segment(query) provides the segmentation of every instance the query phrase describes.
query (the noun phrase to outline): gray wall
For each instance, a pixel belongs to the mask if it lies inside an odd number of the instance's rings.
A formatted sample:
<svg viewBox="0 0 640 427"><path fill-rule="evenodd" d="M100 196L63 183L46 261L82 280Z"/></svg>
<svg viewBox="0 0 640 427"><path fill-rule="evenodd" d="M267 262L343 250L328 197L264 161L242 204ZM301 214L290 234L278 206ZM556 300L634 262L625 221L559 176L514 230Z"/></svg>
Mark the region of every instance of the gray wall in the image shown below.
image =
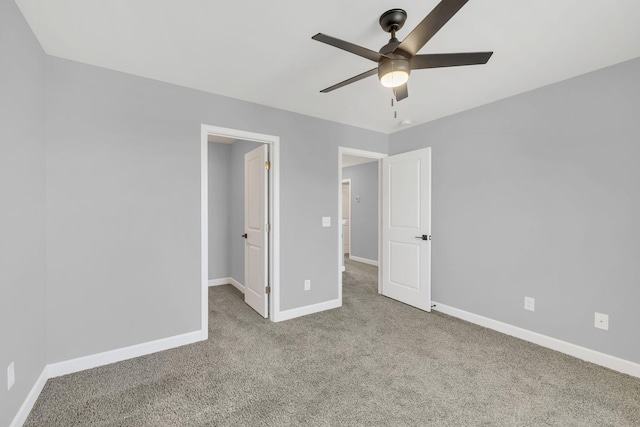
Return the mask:
<svg viewBox="0 0 640 427"><path fill-rule="evenodd" d="M262 144L256 142L239 140L232 144L214 143L209 143L209 279L215 279L232 277L244 286L244 273L245 241L241 236L244 232L244 155Z"/></svg>
<svg viewBox="0 0 640 427"><path fill-rule="evenodd" d="M207 124L280 136L281 143L281 282L281 309L285 310L337 299L339 268L336 260L338 204L338 145L386 153L388 139L386 135L69 61L47 57L48 184L47 259L48 301L47 318L48 362L56 362L200 329L200 124ZM321 228L321 216L333 217L332 228ZM311 291L304 291L304 279L312 279Z"/></svg>
<svg viewBox="0 0 640 427"><path fill-rule="evenodd" d="M378 161L364 164L343 168L342 179L351 179L351 251L350 255L377 261L378 256ZM359 195L360 201L355 200Z"/></svg>
<svg viewBox="0 0 640 427"><path fill-rule="evenodd" d="M640 342L637 338L640 315L637 304L640 299L640 190L640 120L640 58L391 135L388 149L394 154L429 146L433 147L433 299L439 302L629 360L640 363ZM610 315L610 331L594 329L594 311ZM536 298L536 312L523 311L524 295Z"/></svg>
<svg viewBox="0 0 640 427"><path fill-rule="evenodd" d="M227 144L209 142L208 147L208 195L209 219L208 223L209 239L209 279L225 278L230 276L230 264L231 260L230 251L230 223L229 210L231 189L229 181L231 154L231 145Z"/></svg>
<svg viewBox="0 0 640 427"><path fill-rule="evenodd" d="M13 1L0 1L0 193L1 197L0 222L0 426L8 426L44 368L46 360L45 333L45 131L44 86L45 82L44 53ZM16 382L11 390L7 391L7 367L13 361L15 365Z"/></svg>

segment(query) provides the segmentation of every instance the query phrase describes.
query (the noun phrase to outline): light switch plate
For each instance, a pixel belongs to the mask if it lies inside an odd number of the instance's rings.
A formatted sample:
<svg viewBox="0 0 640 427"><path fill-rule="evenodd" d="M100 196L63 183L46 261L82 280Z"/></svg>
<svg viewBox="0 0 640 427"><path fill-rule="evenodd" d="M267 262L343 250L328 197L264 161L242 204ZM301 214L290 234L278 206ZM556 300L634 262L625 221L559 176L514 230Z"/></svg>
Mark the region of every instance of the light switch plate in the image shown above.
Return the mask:
<svg viewBox="0 0 640 427"><path fill-rule="evenodd" d="M524 297L524 309L530 311L535 311L535 299L530 297Z"/></svg>
<svg viewBox="0 0 640 427"><path fill-rule="evenodd" d="M322 217L322 226L325 227L330 227L331 225L331 217Z"/></svg>

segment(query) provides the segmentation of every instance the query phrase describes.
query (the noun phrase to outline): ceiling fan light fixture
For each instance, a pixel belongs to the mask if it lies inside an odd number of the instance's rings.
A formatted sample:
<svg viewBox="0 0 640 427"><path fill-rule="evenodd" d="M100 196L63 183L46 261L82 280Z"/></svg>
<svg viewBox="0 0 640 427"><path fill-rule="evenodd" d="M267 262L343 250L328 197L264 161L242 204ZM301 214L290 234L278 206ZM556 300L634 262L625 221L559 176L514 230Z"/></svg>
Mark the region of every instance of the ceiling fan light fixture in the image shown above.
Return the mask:
<svg viewBox="0 0 640 427"><path fill-rule="evenodd" d="M381 84L386 87L393 88L404 85L409 79L410 70L409 61L403 58L399 59L390 59L381 61L378 68L378 74Z"/></svg>
<svg viewBox="0 0 640 427"><path fill-rule="evenodd" d="M386 74L380 78L381 84L386 87L391 88L398 87L404 84L408 81L409 76L407 72L403 71L393 71Z"/></svg>

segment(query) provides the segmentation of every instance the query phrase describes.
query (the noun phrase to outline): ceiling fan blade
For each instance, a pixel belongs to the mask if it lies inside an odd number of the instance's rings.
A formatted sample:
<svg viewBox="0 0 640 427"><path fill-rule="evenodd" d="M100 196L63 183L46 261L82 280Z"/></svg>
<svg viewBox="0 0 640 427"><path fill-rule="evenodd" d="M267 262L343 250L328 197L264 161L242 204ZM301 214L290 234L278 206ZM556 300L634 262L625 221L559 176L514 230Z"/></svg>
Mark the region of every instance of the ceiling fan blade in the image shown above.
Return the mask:
<svg viewBox="0 0 640 427"><path fill-rule="evenodd" d="M376 75L378 71L376 67L373 69L365 72L344 81L329 87L320 91L322 93L327 93L334 90L363 79L372 75Z"/></svg>
<svg viewBox="0 0 640 427"><path fill-rule="evenodd" d="M459 53L437 54L427 54L414 56L411 60L411 70L418 69L473 65L486 64L494 52L473 52L471 53Z"/></svg>
<svg viewBox="0 0 640 427"><path fill-rule="evenodd" d="M396 50L401 50L408 53L412 56L415 55L469 0L442 0L414 29L401 43Z"/></svg>
<svg viewBox="0 0 640 427"><path fill-rule="evenodd" d="M405 84L392 89L396 98L396 101L400 101L408 97L408 90L406 82Z"/></svg>
<svg viewBox="0 0 640 427"><path fill-rule="evenodd" d="M321 33L319 33L311 38L321 42L338 48L362 57L370 60L375 62L379 62L379 60L384 56L375 51L332 37Z"/></svg>

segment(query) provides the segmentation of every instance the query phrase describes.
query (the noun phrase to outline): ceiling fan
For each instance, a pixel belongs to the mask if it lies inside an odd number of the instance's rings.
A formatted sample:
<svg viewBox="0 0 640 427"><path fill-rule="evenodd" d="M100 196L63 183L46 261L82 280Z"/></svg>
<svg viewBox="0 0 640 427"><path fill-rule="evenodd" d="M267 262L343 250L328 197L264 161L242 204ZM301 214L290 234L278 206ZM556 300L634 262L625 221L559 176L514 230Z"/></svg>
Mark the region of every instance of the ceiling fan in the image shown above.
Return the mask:
<svg viewBox="0 0 640 427"><path fill-rule="evenodd" d="M320 91L326 93L373 75L377 74L383 86L392 88L397 102L408 97L407 83L411 70L468 65L486 64L493 52L450 53L417 55L418 51L464 6L468 0L442 0L416 27L402 42L396 38L396 32L401 29L407 18L406 12L401 9L391 9L381 15L379 22L383 30L391 34L390 41L377 52L321 33L316 34L313 39L344 50L378 63L377 67Z"/></svg>

